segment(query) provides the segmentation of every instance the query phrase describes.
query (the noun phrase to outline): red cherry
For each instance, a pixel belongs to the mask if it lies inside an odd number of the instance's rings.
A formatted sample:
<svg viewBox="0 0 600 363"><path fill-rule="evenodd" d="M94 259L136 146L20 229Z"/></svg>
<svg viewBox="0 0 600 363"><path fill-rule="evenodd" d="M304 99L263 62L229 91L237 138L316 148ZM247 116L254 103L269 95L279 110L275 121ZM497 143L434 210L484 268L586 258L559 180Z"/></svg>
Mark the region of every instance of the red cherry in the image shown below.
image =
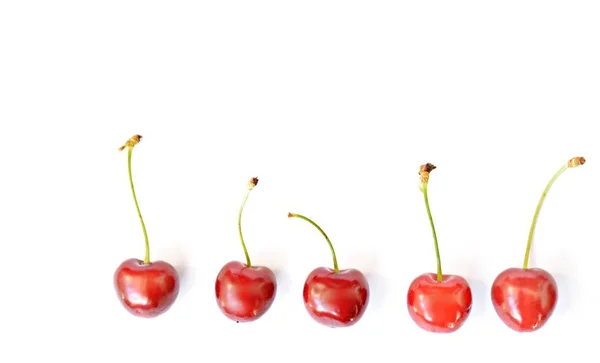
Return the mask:
<svg viewBox="0 0 600 363"><path fill-rule="evenodd" d="M155 317L167 311L174 304L179 292L179 277L177 272L173 266L166 262L162 261L156 261L146 264L141 260L133 258L123 262L117 269L114 275L114 284L118 295L124 307L131 313L137 316L150 318Z"/></svg>
<svg viewBox="0 0 600 363"><path fill-rule="evenodd" d="M359 271L355 269L340 270L337 274L332 268L320 267L313 270L308 276L305 282L303 292L303 296L305 307L310 316L316 321L328 327L347 327L353 325L360 320L364 313L369 300L369 286L366 277Z"/></svg>
<svg viewBox="0 0 600 363"><path fill-rule="evenodd" d="M273 302L276 295L277 285L275 275L272 270L266 267L258 266L249 267L241 262L233 261L226 264L219 272L216 282L216 297L219 308L229 319L239 322L248 322L253 321L259 318L269 309Z"/></svg>
<svg viewBox="0 0 600 363"><path fill-rule="evenodd" d="M215 284L216 301L221 312L228 318L237 322L248 322L255 321L266 313L273 303L276 295L277 289L276 277L272 270L264 266L252 266L242 233L241 222L242 213L250 192L258 184L258 178L252 178L249 183L249 187L238 213L238 231L246 259L246 264L236 261L232 261L223 266L217 276Z"/></svg>
<svg viewBox="0 0 600 363"><path fill-rule="evenodd" d="M320 267L313 270L308 276L304 284L303 297L305 307L309 315L320 324L333 328L340 327L348 327L357 323L363 316L369 303L370 291L368 282L363 273L355 269L339 270L336 255L332 244L325 232L313 221L303 215L288 213L289 218L295 217L307 221L319 230L329 245L333 259L333 268Z"/></svg>
<svg viewBox="0 0 600 363"><path fill-rule="evenodd" d="M502 321L513 330L520 332L530 332L541 328L547 321L555 309L558 297L558 288L555 280L547 271L537 268L524 269L518 268L509 268L498 275L492 286L492 302L496 312Z"/></svg>
<svg viewBox="0 0 600 363"><path fill-rule="evenodd" d="M472 292L469 284L465 278L457 275L444 275L442 271L441 260L436 232L430 209L427 190L430 172L436 168L433 164L427 163L420 167L421 184L420 188L424 196L425 204L433 234L437 265L437 273L425 273L414 279L408 289L407 300L409 315L418 326L426 331L437 333L451 333L459 329L466 321L470 314L472 306Z"/></svg>
<svg viewBox="0 0 600 363"><path fill-rule="evenodd" d="M165 261L150 261L150 249L147 231L138 203L132 176L131 161L133 148L142 140L142 135L133 135L119 150L121 151L128 147L128 170L131 190L143 231L145 242L145 257L143 261L133 258L124 261L116 270L113 277L114 286L118 297L126 310L135 315L141 317L151 318L156 317L167 311L174 303L179 293L179 276L175 268Z"/></svg>
<svg viewBox="0 0 600 363"><path fill-rule="evenodd" d="M558 298L558 288L555 280L550 273L540 268L529 268L528 263L535 229L542 205L551 187L558 177L569 168L573 168L584 164L586 160L582 157L576 157L571 159L558 170L547 184L538 203L530 229L524 260L522 268L509 268L500 273L493 282L491 290L491 300L497 314L505 325L517 332L532 332L540 329L545 325L554 312Z"/></svg>
<svg viewBox="0 0 600 363"><path fill-rule="evenodd" d="M458 330L465 322L470 314L472 305L472 294L471 289L468 283L463 277L455 275L443 275L443 281L439 282L435 273L425 273L413 280L409 288L407 300L409 311L409 315L418 326L426 331L438 333L449 333Z"/></svg>

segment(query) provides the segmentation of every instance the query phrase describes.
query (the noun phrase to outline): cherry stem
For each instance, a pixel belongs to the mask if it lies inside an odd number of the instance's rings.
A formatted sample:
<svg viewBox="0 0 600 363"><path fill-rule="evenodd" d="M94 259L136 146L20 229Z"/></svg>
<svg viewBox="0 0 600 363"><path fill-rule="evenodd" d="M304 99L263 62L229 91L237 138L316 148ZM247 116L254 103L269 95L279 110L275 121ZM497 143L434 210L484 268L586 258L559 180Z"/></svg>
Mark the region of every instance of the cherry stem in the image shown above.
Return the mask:
<svg viewBox="0 0 600 363"><path fill-rule="evenodd" d="M249 255L243 236L241 222L242 218L242 214L250 193L258 183L258 178L254 177L249 181L248 186L248 190L244 198L238 213L238 229L242 247L245 255L247 267L251 267L251 261Z"/></svg>
<svg viewBox="0 0 600 363"><path fill-rule="evenodd" d="M433 236L434 242L434 247L436 255L437 269L437 282L443 282L443 277L441 259L437 236L435 227L433 219L430 208L428 196L428 183L430 172L437 168L432 164L428 163L421 166L419 173L421 181L420 188L421 192L423 193L425 205Z"/></svg>
<svg viewBox="0 0 600 363"><path fill-rule="evenodd" d="M324 232L322 228L313 221L307 217L299 214L292 213L288 213L288 218L290 218L294 217L302 219L308 222L313 225L313 226L319 230L326 240L328 244L331 251L333 262L333 267L334 273L339 273L339 269L336 254L333 245L330 240L326 233Z"/></svg>
<svg viewBox="0 0 600 363"><path fill-rule="evenodd" d="M576 167L585 164L586 161L584 157L574 157L566 163L555 173L546 186L540 198L536 208L530 229L526 249L525 255L523 263L523 269L527 269L529 263L530 255L534 233L539 215L544 201L551 187L561 174L563 174L567 169Z"/></svg>
<svg viewBox="0 0 600 363"><path fill-rule="evenodd" d="M118 150L121 151L126 148L128 148L128 171L131 189L136 208L141 224L144 236L145 242L145 255L143 263L148 265L150 262L150 248L148 236L146 228L139 206L135 190L132 174L131 162L133 149L135 145L136 145L141 141L142 137L141 135L134 135Z"/></svg>

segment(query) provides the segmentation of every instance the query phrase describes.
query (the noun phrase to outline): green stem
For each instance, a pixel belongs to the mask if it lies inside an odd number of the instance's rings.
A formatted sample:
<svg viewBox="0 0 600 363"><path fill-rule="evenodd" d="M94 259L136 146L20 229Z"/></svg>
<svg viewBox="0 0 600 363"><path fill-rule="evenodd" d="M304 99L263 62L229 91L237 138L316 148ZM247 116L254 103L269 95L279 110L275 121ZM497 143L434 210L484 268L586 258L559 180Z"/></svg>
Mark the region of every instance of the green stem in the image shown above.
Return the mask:
<svg viewBox="0 0 600 363"><path fill-rule="evenodd" d="M336 254L333 246L328 236L327 235L320 226L319 226L313 221L307 217L304 216L299 214L289 213L288 214L288 218L290 218L294 217L302 219L308 222L313 225L313 226L319 230L326 240L328 244L331 251L333 262L333 267L334 273L339 273L339 269Z"/></svg>
<svg viewBox="0 0 600 363"><path fill-rule="evenodd" d="M148 236L146 228L139 206L134 186L132 174L131 161L133 148L131 145L128 149L128 170L131 189L133 197L139 218L141 223L144 236L145 240L145 251L144 264L150 264L150 249Z"/></svg>
<svg viewBox="0 0 600 363"><path fill-rule="evenodd" d="M249 255L243 236L241 223L243 210L250 194L252 188L251 186L245 195L245 196L239 210L238 217L238 229L242 247L245 255L247 268L248 267L252 267L251 262Z"/></svg>
<svg viewBox="0 0 600 363"><path fill-rule="evenodd" d="M424 181L421 185L421 190L423 194L428 217L432 231L434 242L434 247L436 255L437 269L437 281L443 282L443 277L441 259L436 231L432 215L430 209L428 197L428 193L427 189L428 183Z"/></svg>
<svg viewBox="0 0 600 363"><path fill-rule="evenodd" d="M553 184L561 174L565 172L569 167L569 162L560 168L554 175L548 183L542 194L535 211L529 234L525 255L523 265L523 269L527 269L528 267L534 232L537 222L541 208L546 197L550 189Z"/></svg>

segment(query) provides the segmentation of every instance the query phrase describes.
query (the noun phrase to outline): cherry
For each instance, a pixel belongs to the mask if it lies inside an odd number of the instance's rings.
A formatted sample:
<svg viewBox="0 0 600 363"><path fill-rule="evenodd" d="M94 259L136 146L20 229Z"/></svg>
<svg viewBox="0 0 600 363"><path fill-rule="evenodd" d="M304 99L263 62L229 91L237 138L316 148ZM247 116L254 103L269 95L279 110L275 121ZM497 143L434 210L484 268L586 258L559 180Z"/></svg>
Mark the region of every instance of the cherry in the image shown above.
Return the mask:
<svg viewBox="0 0 600 363"><path fill-rule="evenodd" d="M420 189L423 193L427 212L433 235L437 264L437 274L431 273L425 273L415 278L409 286L407 297L407 303L409 315L418 326L426 331L438 333L450 333L459 329L465 322L470 314L472 306L472 292L469 284L466 279L458 275L446 275L442 273L442 268L440 254L436 232L430 209L427 190L430 172L437 168L433 165L429 163L421 166L419 172L421 180Z"/></svg>
<svg viewBox="0 0 600 363"><path fill-rule="evenodd" d="M264 315L271 306L275 298L277 290L276 276L268 267L252 265L245 243L242 232L241 221L243 210L250 193L258 183L258 178L253 178L248 182L249 187L238 213L238 227L239 235L246 260L246 264L236 261L226 263L219 272L215 281L216 300L221 312L228 318L237 322L249 322L254 321Z"/></svg>
<svg viewBox="0 0 600 363"><path fill-rule="evenodd" d="M150 261L150 247L146 227L140 211L132 177L131 160L133 148L141 141L142 136L134 135L118 150L121 151L128 147L128 166L130 185L138 215L141 223L145 241L145 256L143 261L135 258L128 259L120 264L116 270L113 277L115 289L120 300L125 309L134 315L141 317L150 318L156 317L166 312L173 304L178 296L180 284L178 272L172 265L164 261Z"/></svg>
<svg viewBox="0 0 600 363"><path fill-rule="evenodd" d="M319 323L332 328L352 326L358 322L364 314L369 301L369 284L363 273L356 269L350 269L340 270L334 248L326 233L312 220L300 214L288 213L288 218L296 217L305 220L318 229L325 238L330 248L333 259L333 268L319 267L313 270L306 279L303 290L303 298L305 307L310 316Z"/></svg>
<svg viewBox="0 0 600 363"><path fill-rule="evenodd" d="M584 164L586 160L582 157L576 157L571 159L558 170L550 180L544 190L536 208L530 230L523 264L522 268L509 268L503 271L497 276L492 285L491 292L492 303L497 314L503 323L516 332L533 332L543 327L554 312L558 298L558 289L556 281L550 273L542 268L528 268L530 254L534 232L542 205L551 187L558 177L569 168L573 168Z"/></svg>

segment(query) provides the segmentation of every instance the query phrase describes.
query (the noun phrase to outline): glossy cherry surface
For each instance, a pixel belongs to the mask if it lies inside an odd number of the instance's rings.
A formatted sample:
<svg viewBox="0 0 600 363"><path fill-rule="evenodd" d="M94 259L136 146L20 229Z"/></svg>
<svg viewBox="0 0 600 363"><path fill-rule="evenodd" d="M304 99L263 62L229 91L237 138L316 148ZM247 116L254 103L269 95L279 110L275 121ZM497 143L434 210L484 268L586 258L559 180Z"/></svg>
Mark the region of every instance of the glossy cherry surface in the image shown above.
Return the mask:
<svg viewBox="0 0 600 363"><path fill-rule="evenodd" d="M228 263L222 268L218 274L215 285L217 303L222 313L232 320L239 322L248 322L253 321L261 317L271 306L275 298L277 290L276 276L271 269L263 266L254 266L250 267L238 261L233 261Z"/></svg>
<svg viewBox="0 0 600 363"><path fill-rule="evenodd" d="M370 292L368 282L363 273L355 269L340 270L337 274L332 268L321 267L313 270L306 279L303 291L303 297L306 310L314 320L328 327L346 327L354 325L361 319L368 305Z"/></svg>
<svg viewBox="0 0 600 363"><path fill-rule="evenodd" d="M460 276L454 275L443 275L443 282L437 281L437 274L433 273L425 273L413 280L409 288L407 298L407 303L409 314L418 326L427 331L439 333L447 333L454 332L462 326L470 314L472 307L472 292L467 280Z"/></svg>
<svg viewBox="0 0 600 363"><path fill-rule="evenodd" d="M117 268L114 274L114 286L120 301L127 311L139 317L153 318L167 311L173 304L178 296L180 284L178 273L174 267L168 263L163 261L156 261L145 265L142 260L133 258L125 261Z"/></svg>
<svg viewBox="0 0 600 363"><path fill-rule="evenodd" d="M558 290L556 280L546 271L539 268L509 268L498 275L493 283L491 291L492 303L496 312L502 321L513 330L520 332L531 332L539 329L544 325L554 312L558 298Z"/></svg>

